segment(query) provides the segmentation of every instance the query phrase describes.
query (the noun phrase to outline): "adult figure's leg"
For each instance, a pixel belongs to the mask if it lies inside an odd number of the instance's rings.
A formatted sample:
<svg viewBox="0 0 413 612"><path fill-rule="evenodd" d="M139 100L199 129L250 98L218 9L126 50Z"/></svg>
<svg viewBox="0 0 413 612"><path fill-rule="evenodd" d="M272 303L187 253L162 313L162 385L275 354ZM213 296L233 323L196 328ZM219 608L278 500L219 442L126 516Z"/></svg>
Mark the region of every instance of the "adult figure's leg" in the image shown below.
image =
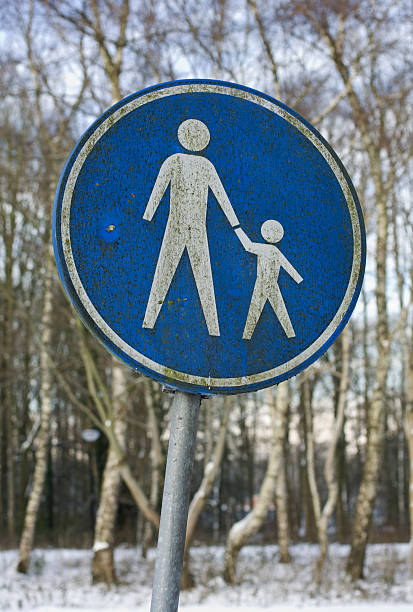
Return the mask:
<svg viewBox="0 0 413 612"><path fill-rule="evenodd" d="M243 339L249 340L251 338L260 317L266 301L267 299L267 294L263 290L263 285L261 281L257 278L254 288L249 309L245 326L243 334Z"/></svg>
<svg viewBox="0 0 413 612"><path fill-rule="evenodd" d="M183 236L179 241L179 232L174 228L167 224L158 259L142 327L152 329L154 326L179 263L185 248L185 241Z"/></svg>
<svg viewBox="0 0 413 612"><path fill-rule="evenodd" d="M187 245L187 249L199 296L209 335L216 336L220 335L212 274L209 249L207 238L206 231L197 232L193 231Z"/></svg>
<svg viewBox="0 0 413 612"><path fill-rule="evenodd" d="M277 316L284 331L288 338L295 337L295 332L294 330L286 308L285 303L280 290L277 285L274 292L268 299L274 311Z"/></svg>

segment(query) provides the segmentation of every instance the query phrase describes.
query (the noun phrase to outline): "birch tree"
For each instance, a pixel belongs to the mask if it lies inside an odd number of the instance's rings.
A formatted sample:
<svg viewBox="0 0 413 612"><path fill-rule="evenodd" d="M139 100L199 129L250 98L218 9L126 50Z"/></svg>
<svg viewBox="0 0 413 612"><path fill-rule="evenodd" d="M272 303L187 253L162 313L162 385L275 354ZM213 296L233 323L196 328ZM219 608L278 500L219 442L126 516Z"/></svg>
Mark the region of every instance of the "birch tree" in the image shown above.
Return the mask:
<svg viewBox="0 0 413 612"><path fill-rule="evenodd" d="M79 8L71 6L68 2L57 3L50 0L45 3L51 12L58 20L72 26L95 45L100 57L103 74L109 86L112 105L122 98L120 79L122 72L127 29L130 12L129 0L123 0L117 5L107 2L99 3L95 0L90 0L89 6ZM110 446L103 477L99 508L97 514L92 571L92 577L95 582L101 581L111 584L115 581L113 558L113 537L121 476L119 471L118 460L114 447ZM126 427L123 421L125 412L124 405L127 386L127 376L126 369L113 357L112 366L112 375L113 429L122 450L126 444ZM109 12L110 20L106 20Z"/></svg>
<svg viewBox="0 0 413 612"><path fill-rule="evenodd" d="M413 227L412 211L409 207L399 210L404 198L400 194L399 199L395 193L393 201L392 219L393 239L393 251L397 281L400 323L399 329L402 358L402 378L405 384L400 390L402 399L405 393L405 403L404 428L408 447L409 465L409 498L410 540L410 573L413 578L413 430L413 323L412 319L413 297L413 267L412 263ZM404 173L406 178L403 182L408 184L411 172L412 154L412 147L406 146L403 151L405 160ZM405 106L409 108L409 101L405 99ZM406 263L403 267L403 259Z"/></svg>
<svg viewBox="0 0 413 612"><path fill-rule="evenodd" d="M28 212L28 198L24 195L28 182L33 179L33 164L27 153L27 139L33 117L27 107L26 95L17 71L13 65L12 58L8 58L6 71L9 73L3 83L5 96L1 112L0 203L0 250L1 254L0 279L0 343L2 350L0 360L0 404L2 408L0 419L0 495L3 526L7 531L11 546L14 542L17 519L16 512L21 511L16 505L16 487L19 477L19 466L15 463L19 452L19 434L23 423L27 418L27 402L18 410L18 391L24 379L24 373L20 371L22 356L18 349L19 343L27 343L28 337L20 332L20 328L27 329L20 304L27 294L22 287L21 279L16 277L16 267L23 274L27 273L27 263L22 262L22 254L28 260L30 251L34 251L32 257L36 261L36 250L33 242L28 244L24 237L21 220ZM12 86L18 90L22 97L17 101L12 99ZM37 223L35 214L31 221Z"/></svg>
<svg viewBox="0 0 413 612"><path fill-rule="evenodd" d="M97 517L93 550L92 577L94 582L102 581L110 584L116 579L113 560L113 544L115 523L121 477L115 450L112 444L109 451L105 468ZM114 45L114 52L110 51L107 39L104 34L99 7L96 0L91 0L92 15L91 28L101 56L105 74L110 86L112 104L121 99L120 77L122 69L123 53L126 42L126 30L129 14L129 0L123 0L119 8L118 19L118 30ZM113 357L112 370L112 397L113 405L114 433L122 450L125 445L126 432L125 411L125 394L127 387L127 378L126 369Z"/></svg>
<svg viewBox="0 0 413 612"><path fill-rule="evenodd" d="M329 440L324 470L324 475L327 486L327 499L322 507L317 485L315 467L314 435L311 396L308 382L303 376L304 392L304 405L306 421L307 442L306 446L307 452L307 465L309 482L318 537L320 551L315 570L315 579L317 584L321 585L323 568L328 552L328 538L327 531L329 520L333 513L336 506L338 494L338 485L336 473L336 454L338 441L343 428L346 399L349 383L350 347L350 334L347 326L341 334L341 344L342 350L341 373L333 373L340 377L340 382L336 413L332 430L332 434Z"/></svg>
<svg viewBox="0 0 413 612"><path fill-rule="evenodd" d="M400 81L395 73L392 78L393 88L390 94L382 84L382 43L386 28L390 26L394 4L389 2L381 3L380 10L372 9L371 3L360 1L355 4L342 2L333 5L327 2L316 3L311 0L299 0L285 5L284 11L302 27L307 28L308 44L319 53L320 47L342 85L351 118L358 131L364 154L369 165L376 215L376 235L375 268L376 286L375 297L377 316L376 338L377 354L374 385L368 412L366 458L363 477L358 497L351 549L346 569L354 580L362 576L365 552L379 475L384 428L384 406L390 355L390 340L387 299L389 219L388 198L393 186L388 170L389 166L384 145L391 137L389 130L394 121L393 112L386 102L407 86L403 66L399 75ZM363 75L363 79L355 80L355 75ZM403 2L399 2L397 7L401 9Z"/></svg>
<svg viewBox="0 0 413 612"><path fill-rule="evenodd" d="M48 77L41 55L34 42L34 32L37 4L31 0L26 11L18 12L17 17L25 47L27 69L31 75L34 88L34 104L40 149L43 154L42 162L47 173L45 183L48 189L43 193L46 219L46 227L44 259L45 264L43 300L43 308L41 320L40 363L41 388L40 395L40 427L37 440L36 460L31 490L26 510L23 532L21 538L17 570L24 573L28 570L30 552L33 545L35 525L45 480L50 419L52 408L51 390L52 382L49 358L51 351L51 332L52 324L54 267L52 252L50 224L52 202L57 182L57 162L67 146L67 131L71 121L80 106L87 82L86 76L84 73L74 100L68 107L66 99L49 94ZM60 119L56 130L51 122L44 104L45 93L53 105L53 110Z"/></svg>
<svg viewBox="0 0 413 612"><path fill-rule="evenodd" d="M252 535L256 533L261 526L268 512L269 507L274 496L276 481L279 474L282 461L283 447L287 422L286 418L288 406L288 382L278 384L275 403L271 389L267 389L266 398L270 409L271 423L271 447L266 471L257 500L253 508L243 519L232 526L229 532L226 545L225 557L224 578L227 583L236 584L236 564L239 553L242 547Z"/></svg>
<svg viewBox="0 0 413 612"><path fill-rule="evenodd" d="M92 563L92 578L94 582L105 582L110 585L116 582L116 576L113 557L114 543L114 529L118 504L119 487L122 478L129 489L133 498L143 515L157 528L159 527L159 515L152 507L144 492L133 475L125 456L125 445L127 426L128 401L129 391L124 372L121 368L112 368L112 375L111 398L107 387L98 372L94 361L86 346L83 327L77 322L80 345L80 351L86 372L89 392L93 399L97 411L97 415L89 411L77 400L61 376L60 379L72 401L85 411L93 423L102 430L109 440L109 449L103 475L100 502L97 514L94 539L94 553Z"/></svg>
<svg viewBox="0 0 413 612"><path fill-rule="evenodd" d="M184 553L182 576L181 584L183 589L187 589L194 586L194 579L189 569L189 553L198 520L207 500L212 490L216 477L222 461L225 445L225 441L232 402L231 397L226 396L224 400L224 406L217 437L215 445L211 452L207 453L203 476L199 487L193 497L189 506ZM211 407L207 406L206 409L211 411Z"/></svg>
<svg viewBox="0 0 413 612"><path fill-rule="evenodd" d="M147 411L147 431L151 441L150 458L151 466L150 503L154 510L158 507L162 485L163 471L165 463L161 444L159 426L154 404L155 389L155 385L146 379L143 384L144 390L145 403ZM142 556L146 559L147 550L153 537L154 527L151 521L147 520L144 527L142 546Z"/></svg>

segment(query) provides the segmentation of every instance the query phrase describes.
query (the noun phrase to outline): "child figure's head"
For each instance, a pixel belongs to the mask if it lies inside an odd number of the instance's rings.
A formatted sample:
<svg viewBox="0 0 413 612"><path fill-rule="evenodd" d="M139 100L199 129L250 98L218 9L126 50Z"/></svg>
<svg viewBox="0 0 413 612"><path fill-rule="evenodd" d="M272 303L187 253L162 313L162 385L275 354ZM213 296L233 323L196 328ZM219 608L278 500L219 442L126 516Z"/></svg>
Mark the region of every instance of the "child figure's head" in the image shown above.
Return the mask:
<svg viewBox="0 0 413 612"><path fill-rule="evenodd" d="M274 243L279 242L282 238L284 234L284 230L282 224L275 220L267 220L262 224L261 229L261 233L263 237L266 241L270 243Z"/></svg>

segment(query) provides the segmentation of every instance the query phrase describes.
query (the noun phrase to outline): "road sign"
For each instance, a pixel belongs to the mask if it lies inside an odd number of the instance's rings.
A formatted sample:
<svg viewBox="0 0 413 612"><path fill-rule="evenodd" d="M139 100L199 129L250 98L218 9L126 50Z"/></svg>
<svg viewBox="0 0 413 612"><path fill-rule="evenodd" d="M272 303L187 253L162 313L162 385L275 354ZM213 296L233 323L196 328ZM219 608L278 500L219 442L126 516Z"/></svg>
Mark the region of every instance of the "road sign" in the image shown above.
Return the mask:
<svg viewBox="0 0 413 612"><path fill-rule="evenodd" d="M239 85L211 80L186 80L163 84L135 93L112 107L89 128L71 154L60 181L54 212L54 244L61 279L79 316L104 345L131 367L178 389L198 393L234 393L259 389L293 376L318 358L329 347L345 325L359 296L365 263L365 234L361 210L352 183L336 154L315 129L296 112L266 95Z"/></svg>

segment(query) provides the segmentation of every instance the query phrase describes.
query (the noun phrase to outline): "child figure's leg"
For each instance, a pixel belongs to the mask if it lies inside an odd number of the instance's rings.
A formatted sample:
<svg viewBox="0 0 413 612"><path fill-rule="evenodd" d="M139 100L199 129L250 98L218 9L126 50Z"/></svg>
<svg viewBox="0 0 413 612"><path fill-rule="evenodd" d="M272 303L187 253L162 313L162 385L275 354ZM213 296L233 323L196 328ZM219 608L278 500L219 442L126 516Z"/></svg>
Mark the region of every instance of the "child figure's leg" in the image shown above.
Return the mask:
<svg viewBox="0 0 413 612"><path fill-rule="evenodd" d="M243 334L243 339L248 340L251 338L260 317L266 301L267 300L267 296L263 291L262 283L257 278L254 288L247 318Z"/></svg>
<svg viewBox="0 0 413 612"><path fill-rule="evenodd" d="M295 333L284 302L280 289L277 285L273 294L268 298L271 305L275 313L278 318L283 329L288 338L295 337Z"/></svg>

